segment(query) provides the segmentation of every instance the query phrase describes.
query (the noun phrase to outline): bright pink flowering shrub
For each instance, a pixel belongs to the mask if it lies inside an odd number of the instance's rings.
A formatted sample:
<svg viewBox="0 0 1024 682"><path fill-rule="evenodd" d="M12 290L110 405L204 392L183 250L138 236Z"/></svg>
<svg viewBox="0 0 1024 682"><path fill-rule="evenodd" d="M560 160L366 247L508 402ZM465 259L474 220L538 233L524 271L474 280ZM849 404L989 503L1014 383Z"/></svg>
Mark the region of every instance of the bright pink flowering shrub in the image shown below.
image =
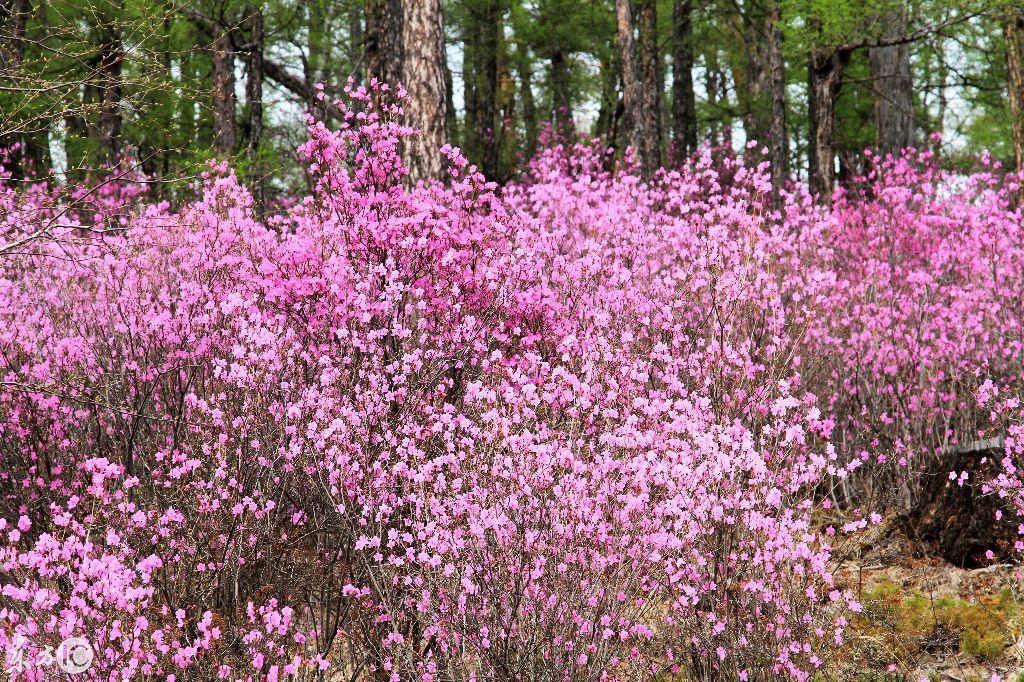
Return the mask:
<svg viewBox="0 0 1024 682"><path fill-rule="evenodd" d="M1012 373L1021 354L1011 291L1021 273L1014 213L987 176L972 177L957 195L947 179L896 161L868 198L842 200L833 212L816 207L802 191L787 196L781 213L771 210L765 170L711 155L645 183L626 170L609 172L606 153L584 142L555 146L535 159L525 177L498 193L453 149L449 182L407 187L397 148L410 131L396 122L401 110L355 90L340 131L312 122L303 155L316 188L262 224L253 217L250 197L226 168L210 168L197 199L175 212L109 191L96 215L132 215L122 228L84 231L97 217L72 216L25 244L54 199L0 188L9 216L3 235L18 246L0 260L0 590L0 645L54 646L70 633L87 637L97 653L89 678L263 679L330 674L355 679L636 679L679 670L707 679L809 678L842 640L847 610L859 608L830 575L830 535L811 524L815 492L859 467L861 447L877 454L936 445L981 371ZM952 334L963 323L981 330L970 342ZM37 679L44 672L30 666L15 679Z"/></svg>
<svg viewBox="0 0 1024 682"><path fill-rule="evenodd" d="M846 456L872 466L863 468L860 489L846 481L839 489L849 498L866 492L882 496L951 445L970 443L991 423L987 411L978 407L975 396L983 381L1018 385L1022 370L1024 318L1024 215L1012 205L1020 183L1012 176L1004 179L993 167L966 177L941 170L929 151L880 161L857 193L845 194L837 201L827 237L824 266L836 279L824 303L831 313L816 316L808 329L808 355L829 360L821 381L827 384L828 403L821 408L834 416ZM913 503L914 486L905 487L906 502Z"/></svg>

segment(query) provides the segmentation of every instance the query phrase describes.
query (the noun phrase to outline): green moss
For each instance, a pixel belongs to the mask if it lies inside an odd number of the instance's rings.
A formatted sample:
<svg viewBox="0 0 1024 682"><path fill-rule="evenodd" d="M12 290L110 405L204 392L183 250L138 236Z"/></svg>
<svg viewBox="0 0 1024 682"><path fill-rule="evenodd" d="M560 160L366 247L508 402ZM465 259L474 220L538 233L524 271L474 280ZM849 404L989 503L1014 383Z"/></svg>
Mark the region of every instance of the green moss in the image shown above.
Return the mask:
<svg viewBox="0 0 1024 682"><path fill-rule="evenodd" d="M860 636L859 659L873 667L896 662L906 663L926 654L958 651L963 656L980 663L990 663L1002 657L1019 625L1017 607L1011 589L1005 588L996 594L981 597L976 603L948 597L932 598L918 592L907 593L890 581L885 580L864 591L861 600L864 610L854 622Z"/></svg>

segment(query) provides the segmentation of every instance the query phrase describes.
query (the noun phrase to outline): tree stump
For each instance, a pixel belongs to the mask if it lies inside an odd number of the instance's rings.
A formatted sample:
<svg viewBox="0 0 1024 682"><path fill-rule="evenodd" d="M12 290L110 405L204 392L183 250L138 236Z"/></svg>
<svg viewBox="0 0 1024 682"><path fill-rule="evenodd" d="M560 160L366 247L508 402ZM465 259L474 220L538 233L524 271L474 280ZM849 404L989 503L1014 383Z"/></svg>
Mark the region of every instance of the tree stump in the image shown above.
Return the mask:
<svg viewBox="0 0 1024 682"><path fill-rule="evenodd" d="M939 557L960 568L977 568L987 564L986 552L990 550L1003 559L1008 557L1017 536L1012 514L1003 507L997 495L982 493L983 484L998 475L1003 451L1003 438L997 437L948 448L922 474L917 504L902 516L900 526L909 539L917 544L925 554ZM968 472L970 478L961 485L955 480L950 480L950 472ZM1003 509L1003 520L996 520L996 511Z"/></svg>

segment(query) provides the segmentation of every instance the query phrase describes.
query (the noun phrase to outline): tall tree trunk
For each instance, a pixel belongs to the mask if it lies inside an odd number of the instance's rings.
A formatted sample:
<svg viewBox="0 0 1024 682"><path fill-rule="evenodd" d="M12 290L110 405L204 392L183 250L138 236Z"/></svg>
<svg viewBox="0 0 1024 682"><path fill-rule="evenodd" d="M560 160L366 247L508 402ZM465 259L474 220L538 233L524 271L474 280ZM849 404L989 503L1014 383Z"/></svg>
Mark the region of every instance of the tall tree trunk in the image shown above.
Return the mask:
<svg viewBox="0 0 1024 682"><path fill-rule="evenodd" d="M770 90L765 25L762 17L735 34L735 40L746 42L746 48L743 52L742 62L733 67L732 72L746 139L765 144L769 135L769 115L768 94Z"/></svg>
<svg viewBox="0 0 1024 682"><path fill-rule="evenodd" d="M1024 6L1016 5L1010 8L1004 30L1008 78L1009 100L1017 171L1024 171Z"/></svg>
<svg viewBox="0 0 1024 682"><path fill-rule="evenodd" d="M786 120L786 78L784 57L782 47L781 15L779 4L775 1L769 9L766 25L766 41L768 68L770 79L771 104L769 157L771 165L772 191L773 207L781 208L781 192L788 174L788 134Z"/></svg>
<svg viewBox="0 0 1024 682"><path fill-rule="evenodd" d="M641 173L644 178L652 177L658 165L656 139L650 139L647 135L643 88L637 57L634 35L632 9L630 0L616 0L617 42L622 73L625 124L627 131L627 142L632 148L640 167Z"/></svg>
<svg viewBox="0 0 1024 682"><path fill-rule="evenodd" d="M878 151L882 153L897 153L906 147L913 146L915 133L914 103L909 48L907 44L868 48L872 80ZM887 13L881 18L886 28L884 38L893 38L904 35L907 29L907 15L905 9Z"/></svg>
<svg viewBox="0 0 1024 682"><path fill-rule="evenodd" d="M247 153L251 169L251 188L257 213L263 213L265 202L265 175L259 157L259 148L262 140L263 128L263 64L264 42L264 19L262 7L255 9L250 19L251 29L251 38L246 86L246 96L249 108L248 137Z"/></svg>
<svg viewBox="0 0 1024 682"><path fill-rule="evenodd" d="M463 142L471 160L478 161L485 175L489 178L496 177L499 152L498 117L498 71L502 32L502 8L499 0L482 0L469 6L466 31L463 37L465 61L464 75L466 94L465 104L467 126Z"/></svg>
<svg viewBox="0 0 1024 682"><path fill-rule="evenodd" d="M441 0L402 0L403 20L404 71L409 100L405 108L406 122L420 131L418 136L407 141L403 151L412 182L431 178L440 179L443 171L441 148L447 141L447 105L445 67L446 63L444 30Z"/></svg>
<svg viewBox="0 0 1024 682"><path fill-rule="evenodd" d="M330 61L332 36L328 34L328 18L326 10L326 0L305 0L306 38L306 54L303 63L305 81L312 86L328 83L328 65ZM319 91L313 87L305 105L317 121L327 119L327 106L324 100L319 97Z"/></svg>
<svg viewBox="0 0 1024 682"><path fill-rule="evenodd" d="M685 156L693 153L697 147L696 105L692 72L694 64L694 56L692 26L692 0L675 0L673 7L673 108L673 128L677 153Z"/></svg>
<svg viewBox="0 0 1024 682"><path fill-rule="evenodd" d="M454 95L454 79L450 67L446 61L444 65L445 85L445 98L447 113L447 134L449 143L455 145L459 139L458 118L455 114Z"/></svg>
<svg viewBox="0 0 1024 682"><path fill-rule="evenodd" d="M710 122L709 139L712 146L718 146L724 140L725 136L719 112L719 102L724 99L725 78L720 66L717 49L713 47L706 54L705 87L709 108L713 113L714 119Z"/></svg>
<svg viewBox="0 0 1024 682"><path fill-rule="evenodd" d="M525 138L525 151L527 159L532 158L536 150L538 138L538 125L537 114L532 82L532 63L529 55L524 47L520 46L517 49L517 63L520 80L520 84Z"/></svg>
<svg viewBox="0 0 1024 682"><path fill-rule="evenodd" d="M103 27L103 36L99 48L100 107L99 118L99 143L105 162L114 162L120 151L120 134L122 122L121 108L123 51L120 25L121 15L108 17L109 24ZM114 10L118 9L121 3L115 3Z"/></svg>
<svg viewBox="0 0 1024 682"><path fill-rule="evenodd" d="M823 47L815 47L810 51L808 63L808 109L809 113L808 168L811 191L826 203L831 200L835 179L835 100L839 92L843 71L849 58L848 52Z"/></svg>
<svg viewBox="0 0 1024 682"><path fill-rule="evenodd" d="M359 4L353 4L349 10L349 51L348 58L350 65L350 75L356 83L363 83L364 59L364 51L363 18Z"/></svg>
<svg viewBox="0 0 1024 682"><path fill-rule="evenodd" d="M24 60L26 47L26 28L31 8L29 0L0 0L0 74L10 74L6 77L16 76L16 69L20 67Z"/></svg>
<svg viewBox="0 0 1024 682"><path fill-rule="evenodd" d="M555 45L550 52L550 85L552 93L552 115L558 134L565 136L573 132L574 128L569 65L567 55L559 45Z"/></svg>
<svg viewBox="0 0 1024 682"><path fill-rule="evenodd" d="M596 135L605 137L611 145L611 131L619 96L618 88L619 84L619 71L617 59L613 53L608 53L601 56L599 70L601 85L600 105L594 131Z"/></svg>
<svg viewBox="0 0 1024 682"><path fill-rule="evenodd" d="M228 156L235 152L237 139L235 112L235 65L233 48L228 28L218 26L213 44L212 74L214 93L213 119L214 145L217 155Z"/></svg>
<svg viewBox="0 0 1024 682"><path fill-rule="evenodd" d="M662 93L664 89L661 70L660 57L657 39L656 6L655 0L638 0L638 50L640 77L643 84L641 91L642 103L642 135L647 147L645 154L649 156L648 162L656 169L661 166L662 132Z"/></svg>
<svg viewBox="0 0 1024 682"><path fill-rule="evenodd" d="M0 0L0 82L16 83L23 74L20 73L26 52L26 28L31 9L30 0ZM29 148L34 146L31 133L20 131L16 130L0 130L0 149L11 154L12 167L8 169L20 180L31 172L32 156ZM19 145L20 149L15 152L14 146Z"/></svg>
<svg viewBox="0 0 1024 682"><path fill-rule="evenodd" d="M365 57L367 76L392 85L396 85L403 82L404 49L403 44L403 17L402 0L367 0L366 9L365 48Z"/></svg>

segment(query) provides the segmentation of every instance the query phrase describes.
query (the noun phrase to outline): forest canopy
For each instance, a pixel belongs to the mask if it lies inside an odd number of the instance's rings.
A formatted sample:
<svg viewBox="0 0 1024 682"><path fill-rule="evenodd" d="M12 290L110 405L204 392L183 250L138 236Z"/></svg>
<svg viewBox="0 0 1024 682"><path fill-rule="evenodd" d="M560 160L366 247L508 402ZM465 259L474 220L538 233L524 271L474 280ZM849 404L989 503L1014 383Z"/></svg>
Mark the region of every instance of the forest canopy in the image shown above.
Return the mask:
<svg viewBox="0 0 1024 682"><path fill-rule="evenodd" d="M129 159L155 181L188 178L211 154L233 161L259 197L283 193L305 182L293 156L303 137L303 111L332 123L331 102L351 81L405 84L422 115L406 112L434 141L457 146L494 181L504 182L519 172L544 135L574 133L600 136L620 153L631 144L645 172L704 147L742 147L749 140L766 147L777 192L788 179L801 179L826 198L836 183L865 172L865 148L888 154L909 146L939 149L954 162L970 165L972 154L984 148L1011 167L1024 161L1022 7L1004 0L893 2L886 0L713 0L277 0L255 3L244 0L3 0L0 19L0 146L15 150L9 165L22 175L74 174L119 159ZM438 173L436 157L424 172Z"/></svg>

